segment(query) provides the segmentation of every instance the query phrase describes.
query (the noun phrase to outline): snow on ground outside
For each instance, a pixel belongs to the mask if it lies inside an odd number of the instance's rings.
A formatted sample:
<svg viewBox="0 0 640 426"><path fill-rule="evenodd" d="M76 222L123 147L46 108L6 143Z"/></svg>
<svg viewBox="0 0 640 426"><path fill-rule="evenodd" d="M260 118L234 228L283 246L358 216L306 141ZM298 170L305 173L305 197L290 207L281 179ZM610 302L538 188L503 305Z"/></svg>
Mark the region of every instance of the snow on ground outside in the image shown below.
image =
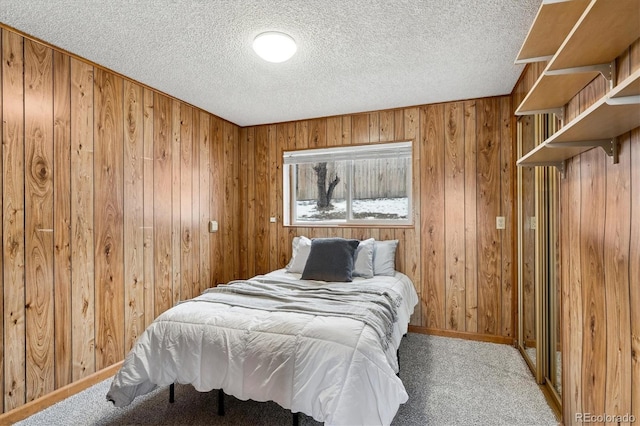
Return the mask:
<svg viewBox="0 0 640 426"><path fill-rule="evenodd" d="M408 216L408 200L405 196L404 198L389 198L369 199L353 200L353 213L359 218L392 219L406 219ZM330 210L318 211L316 203L316 200L297 201L297 220L317 220L344 219L346 215L346 200L333 200L332 203L334 207Z"/></svg>

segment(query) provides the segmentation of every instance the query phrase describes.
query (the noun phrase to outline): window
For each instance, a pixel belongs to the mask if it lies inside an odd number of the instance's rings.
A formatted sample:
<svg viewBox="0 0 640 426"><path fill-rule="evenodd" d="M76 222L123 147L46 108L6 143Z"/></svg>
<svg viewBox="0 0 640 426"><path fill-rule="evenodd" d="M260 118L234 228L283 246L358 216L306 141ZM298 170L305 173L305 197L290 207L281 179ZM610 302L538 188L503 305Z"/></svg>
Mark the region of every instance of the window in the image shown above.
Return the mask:
<svg viewBox="0 0 640 426"><path fill-rule="evenodd" d="M376 225L408 225L412 223L412 205L411 201L412 185L412 141L357 146L337 147L283 152L284 170L284 192L285 224L309 226L318 225L363 224Z"/></svg>

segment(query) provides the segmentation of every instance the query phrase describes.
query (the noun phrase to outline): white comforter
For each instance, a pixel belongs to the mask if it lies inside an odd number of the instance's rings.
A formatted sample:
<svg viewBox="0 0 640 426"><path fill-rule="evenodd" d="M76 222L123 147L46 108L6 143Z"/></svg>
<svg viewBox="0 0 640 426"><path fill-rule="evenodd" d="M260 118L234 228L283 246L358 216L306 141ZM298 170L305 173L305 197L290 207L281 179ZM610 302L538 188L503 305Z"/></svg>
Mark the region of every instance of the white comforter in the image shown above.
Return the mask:
<svg viewBox="0 0 640 426"><path fill-rule="evenodd" d="M165 386L175 382L192 384L196 390L204 392L219 389L242 400L273 401L293 412L302 412L325 424L390 424L401 403L407 402L408 396L401 381L395 374L398 370L395 352L407 330L409 318L418 300L413 284L404 274L396 273L395 277L377 276L370 280L382 281L403 297L390 345L385 352L378 335L372 327L351 318L315 315L290 312L272 312L214 303L195 302L206 295L179 304L162 314L146 329L127 356L120 371L115 376L107 396L117 406L127 406L136 396L146 394L157 386ZM268 276L299 279L300 275L278 270ZM356 286L364 280L357 277L351 285Z"/></svg>

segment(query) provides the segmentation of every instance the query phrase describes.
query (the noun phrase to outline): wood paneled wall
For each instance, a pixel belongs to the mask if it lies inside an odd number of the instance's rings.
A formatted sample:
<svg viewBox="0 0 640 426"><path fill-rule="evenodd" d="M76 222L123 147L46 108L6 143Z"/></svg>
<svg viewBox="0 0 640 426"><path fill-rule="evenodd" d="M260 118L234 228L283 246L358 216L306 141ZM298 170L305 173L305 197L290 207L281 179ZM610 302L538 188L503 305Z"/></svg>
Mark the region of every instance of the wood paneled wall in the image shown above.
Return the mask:
<svg viewBox="0 0 640 426"><path fill-rule="evenodd" d="M285 266L291 254L291 238L296 235L314 237L337 236L355 238L398 239L397 268L413 280L421 299L411 323L424 331L510 342L514 335L514 199L515 153L513 149L511 99L507 96L315 119L240 129L241 168L242 240L240 251L240 276L247 277ZM414 198L413 226L404 228L322 227L283 227L282 184L282 151L338 145L361 144L402 140L414 140L413 194ZM496 216L506 216L507 230L496 230ZM276 223L270 223L270 217L276 217Z"/></svg>
<svg viewBox="0 0 640 426"><path fill-rule="evenodd" d="M575 415L579 413L618 415L633 414L636 419L640 418L640 144L640 127L619 137L619 164L614 164L601 148L595 148L567 161L565 177L560 180L561 217L560 230L562 306L562 331L563 365L562 388L563 420L566 425L580 424ZM571 120L603 96L608 90L608 84L599 76L567 104L567 120ZM617 81L622 80L640 67L640 41L636 41L617 60ZM543 65L531 66L514 91L515 106L540 74Z"/></svg>
<svg viewBox="0 0 640 426"><path fill-rule="evenodd" d="M238 211L239 169L238 126L93 65L2 28L1 35L0 129L2 134L1 197L2 208L1 235L2 242L0 328L3 338L0 365L0 388L3 413L121 360L148 323L177 301L197 295L205 288L237 277L239 261ZM218 220L220 227L218 233L208 233L207 221Z"/></svg>

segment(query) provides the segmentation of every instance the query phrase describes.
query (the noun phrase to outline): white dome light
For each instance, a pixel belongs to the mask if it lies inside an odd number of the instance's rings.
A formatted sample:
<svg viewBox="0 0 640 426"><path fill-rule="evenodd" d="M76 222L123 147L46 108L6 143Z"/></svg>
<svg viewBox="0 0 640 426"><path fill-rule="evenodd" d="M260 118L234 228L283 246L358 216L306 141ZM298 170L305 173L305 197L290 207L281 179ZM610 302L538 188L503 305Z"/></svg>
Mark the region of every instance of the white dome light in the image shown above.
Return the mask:
<svg viewBox="0 0 640 426"><path fill-rule="evenodd" d="M254 51L263 59L269 62L278 63L286 61L294 55L297 49L296 43L289 35L279 32L265 32L260 34L254 39L253 46Z"/></svg>

